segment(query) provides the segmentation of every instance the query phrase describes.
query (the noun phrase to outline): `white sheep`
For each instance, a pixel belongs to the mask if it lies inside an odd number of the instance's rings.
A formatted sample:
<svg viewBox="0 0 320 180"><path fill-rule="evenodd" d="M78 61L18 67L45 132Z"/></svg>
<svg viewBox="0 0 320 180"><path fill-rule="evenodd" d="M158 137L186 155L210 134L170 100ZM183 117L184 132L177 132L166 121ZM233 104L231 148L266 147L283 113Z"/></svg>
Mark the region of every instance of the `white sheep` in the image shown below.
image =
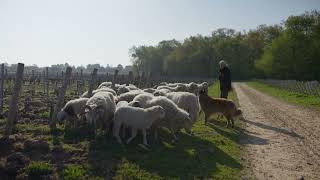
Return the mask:
<svg viewBox="0 0 320 180"><path fill-rule="evenodd" d="M166 89L162 88L164 89L158 89L152 94L155 96L164 96L169 93L173 91L170 91L172 90Z"/></svg>
<svg viewBox="0 0 320 180"><path fill-rule="evenodd" d="M203 91L207 93L208 91L209 84L207 82L203 82L203 83L198 84L198 92Z"/></svg>
<svg viewBox="0 0 320 180"><path fill-rule="evenodd" d="M136 102L140 104L139 105L142 107L146 107L147 106L147 102L151 100L155 97L153 94L147 93L143 93L138 95L132 100L132 102Z"/></svg>
<svg viewBox="0 0 320 180"><path fill-rule="evenodd" d="M192 121L194 124L197 119L200 111L200 106L198 97L192 93L186 92L173 92L166 94L166 98L167 97L173 101L179 107L183 109L189 113Z"/></svg>
<svg viewBox="0 0 320 180"><path fill-rule="evenodd" d="M143 144L148 145L146 135L146 130L150 128L153 123L154 122L161 119L165 117L165 112L163 108L159 106L155 106L151 107L145 109L136 107L125 106L117 109L115 113L114 118L113 134L116 138L119 143L122 143L121 139L119 135L119 132L122 125L125 125L132 128L131 135L131 137L127 140L127 144L128 143L135 138L137 134L137 130L142 130L143 136Z"/></svg>
<svg viewBox="0 0 320 180"><path fill-rule="evenodd" d="M109 92L113 94L113 96L116 96L117 95L115 91L113 89L103 86L105 87L102 87L98 89L92 91L92 95L93 95L99 92ZM83 97L89 98L89 96L88 91L84 92L80 97L82 97L85 98Z"/></svg>
<svg viewBox="0 0 320 180"><path fill-rule="evenodd" d="M110 127L112 120L116 107L116 105L112 94L108 92L99 92L95 94L87 101L85 111L85 116L89 124L93 125L95 132L98 127L102 129L106 129Z"/></svg>
<svg viewBox="0 0 320 180"><path fill-rule="evenodd" d="M148 89L144 89L143 91L149 93L153 93L157 90L153 88L146 88Z"/></svg>
<svg viewBox="0 0 320 180"><path fill-rule="evenodd" d="M188 84L187 85L187 92L194 93L192 94L198 95L199 93L199 89L197 84L193 82L192 82Z"/></svg>
<svg viewBox="0 0 320 180"><path fill-rule="evenodd" d="M129 86L125 86L131 90L129 91L134 90L139 90L139 88L138 88L134 85L133 84L129 84Z"/></svg>
<svg viewBox="0 0 320 180"><path fill-rule="evenodd" d="M146 108L158 105L165 109L165 115L166 113L164 120L159 122L155 124L155 136L157 139L157 127L165 127L169 129L175 140L177 140L177 138L175 134L175 132L183 128L189 133L191 129L192 125L192 122L189 113L188 113L184 110L180 108L171 100L166 97L160 96L156 97L141 96L134 99L134 101L137 101L141 106L142 107Z"/></svg>
<svg viewBox="0 0 320 180"><path fill-rule="evenodd" d="M117 94L120 95L124 93L128 92L131 90L129 88L125 86L122 86L117 89Z"/></svg>
<svg viewBox="0 0 320 180"><path fill-rule="evenodd" d="M98 87L98 89L105 87L107 87L111 88L112 84L112 82L102 82Z"/></svg>
<svg viewBox="0 0 320 180"><path fill-rule="evenodd" d="M136 107L141 107L139 103L140 102L135 101L131 101L129 104L127 101L119 101L116 105L116 109L120 108L121 107L129 106Z"/></svg>
<svg viewBox="0 0 320 180"><path fill-rule="evenodd" d="M122 94L119 96L118 97L118 101L125 101L130 102L138 95L144 93L142 90L134 90L130 91L126 93Z"/></svg>
<svg viewBox="0 0 320 180"><path fill-rule="evenodd" d="M79 116L83 115L85 111L85 107L87 102L89 98L79 98L77 99L71 100L67 102L63 108L58 112L57 117L58 121L62 121L65 120L65 125L68 126L70 122L72 122L74 127L76 127L76 123L79 118Z"/></svg>

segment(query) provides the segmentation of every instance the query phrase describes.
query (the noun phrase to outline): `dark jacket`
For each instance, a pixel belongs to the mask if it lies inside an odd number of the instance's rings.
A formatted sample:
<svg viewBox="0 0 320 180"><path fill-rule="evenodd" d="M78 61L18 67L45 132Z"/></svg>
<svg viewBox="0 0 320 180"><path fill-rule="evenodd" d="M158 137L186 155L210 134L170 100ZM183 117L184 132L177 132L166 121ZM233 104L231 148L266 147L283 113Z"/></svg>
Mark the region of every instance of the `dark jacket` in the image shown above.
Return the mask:
<svg viewBox="0 0 320 180"><path fill-rule="evenodd" d="M230 69L227 67L225 67L221 69L220 68L219 73L220 89L223 90L231 91L229 90L231 90L231 76Z"/></svg>

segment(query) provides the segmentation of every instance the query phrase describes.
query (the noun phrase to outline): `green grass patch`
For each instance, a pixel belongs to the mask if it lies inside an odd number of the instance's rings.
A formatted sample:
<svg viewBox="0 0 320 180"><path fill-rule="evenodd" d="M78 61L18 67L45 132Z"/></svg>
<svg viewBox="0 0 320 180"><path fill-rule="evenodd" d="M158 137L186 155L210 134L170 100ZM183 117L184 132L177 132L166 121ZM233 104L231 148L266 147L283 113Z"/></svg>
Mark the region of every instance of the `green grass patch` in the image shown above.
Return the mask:
<svg viewBox="0 0 320 180"><path fill-rule="evenodd" d="M42 124L38 124L30 122L30 123L21 124L17 124L16 127L18 131L18 132L23 133L37 135L49 135L50 133L50 129L48 125Z"/></svg>
<svg viewBox="0 0 320 180"><path fill-rule="evenodd" d="M30 179L40 179L44 176L46 176L52 173L53 172L53 168L51 164L44 162L37 161L33 161L24 169L24 173L27 174Z"/></svg>
<svg viewBox="0 0 320 180"><path fill-rule="evenodd" d="M76 180L85 179L86 173L84 168L78 165L70 165L66 167L65 168L63 171L63 179L66 180Z"/></svg>
<svg viewBox="0 0 320 180"><path fill-rule="evenodd" d="M254 81L250 81L252 82L247 82L247 85L256 89L260 91L270 95L278 98L287 102L299 105L310 108L316 109L320 111L320 97L317 97L309 95L298 93L289 92L289 91L272 86L262 83Z"/></svg>

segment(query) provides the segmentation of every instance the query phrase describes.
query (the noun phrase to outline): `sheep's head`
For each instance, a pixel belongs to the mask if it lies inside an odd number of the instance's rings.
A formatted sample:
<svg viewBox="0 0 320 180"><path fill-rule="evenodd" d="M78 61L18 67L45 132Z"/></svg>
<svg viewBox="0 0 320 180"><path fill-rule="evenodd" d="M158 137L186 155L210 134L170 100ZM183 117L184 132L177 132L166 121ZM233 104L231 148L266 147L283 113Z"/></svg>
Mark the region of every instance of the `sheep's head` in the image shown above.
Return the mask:
<svg viewBox="0 0 320 180"><path fill-rule="evenodd" d="M192 125L193 125L190 114L182 109L179 109L180 113L179 114L179 119L183 122L181 122L183 127L187 133L191 132Z"/></svg>
<svg viewBox="0 0 320 180"><path fill-rule="evenodd" d="M199 90L199 95L201 91L206 94L208 93L208 83L206 82L201 83L199 86L198 84L199 88L198 87Z"/></svg>
<svg viewBox="0 0 320 180"><path fill-rule="evenodd" d="M154 92L153 95L156 96L163 96L163 94L159 91L158 90Z"/></svg>
<svg viewBox="0 0 320 180"><path fill-rule="evenodd" d="M104 109L102 106L98 106L90 105L92 106L87 105L85 108L85 117L89 124L94 125L92 126L96 126L97 121L102 118L105 110Z"/></svg>
<svg viewBox="0 0 320 180"><path fill-rule="evenodd" d="M128 103L128 106L137 107L138 107L142 108L140 103L137 101L130 101L132 102Z"/></svg>
<svg viewBox="0 0 320 180"><path fill-rule="evenodd" d="M66 114L62 108L58 113L57 116L58 122L59 122L63 121L66 117Z"/></svg>
<svg viewBox="0 0 320 180"><path fill-rule="evenodd" d="M165 112L164 108L161 108L163 107L156 105L158 106L153 106L152 109L153 107L153 111L156 115L157 113L157 117L160 119L163 119L165 116Z"/></svg>

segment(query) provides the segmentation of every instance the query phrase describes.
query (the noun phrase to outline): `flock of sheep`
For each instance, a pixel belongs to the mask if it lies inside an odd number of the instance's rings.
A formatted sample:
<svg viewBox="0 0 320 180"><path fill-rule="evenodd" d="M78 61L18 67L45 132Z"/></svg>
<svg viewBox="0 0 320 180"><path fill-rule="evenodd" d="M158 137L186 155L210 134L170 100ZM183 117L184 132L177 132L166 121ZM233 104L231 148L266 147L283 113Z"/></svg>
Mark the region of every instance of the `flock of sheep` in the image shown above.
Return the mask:
<svg viewBox="0 0 320 180"><path fill-rule="evenodd" d="M96 90L92 91L92 96L90 97L87 91L77 99L69 100L57 115L59 121L65 121L65 126L72 126L77 127L80 122L84 122L94 128L94 134L98 128L107 132L111 132L118 142L122 143L121 135L125 139L126 131L131 130L131 135L126 142L128 143L136 137L138 130L141 130L143 135L143 144L148 145L147 138L147 131L153 132L156 139L158 135L157 128L164 127L169 129L175 141L177 139L176 133L184 128L187 133L191 133L191 128L196 121L201 109L205 114L205 123L212 113L219 113L225 116L228 121L228 125L233 125L233 118L238 117L242 115L241 110L237 108L231 100L216 98L212 98L207 95L208 89L208 83L206 82L199 84L192 82L187 84L183 83L162 83L154 88L140 89L133 85L122 85L116 84L114 85L110 82L102 82Z"/></svg>

